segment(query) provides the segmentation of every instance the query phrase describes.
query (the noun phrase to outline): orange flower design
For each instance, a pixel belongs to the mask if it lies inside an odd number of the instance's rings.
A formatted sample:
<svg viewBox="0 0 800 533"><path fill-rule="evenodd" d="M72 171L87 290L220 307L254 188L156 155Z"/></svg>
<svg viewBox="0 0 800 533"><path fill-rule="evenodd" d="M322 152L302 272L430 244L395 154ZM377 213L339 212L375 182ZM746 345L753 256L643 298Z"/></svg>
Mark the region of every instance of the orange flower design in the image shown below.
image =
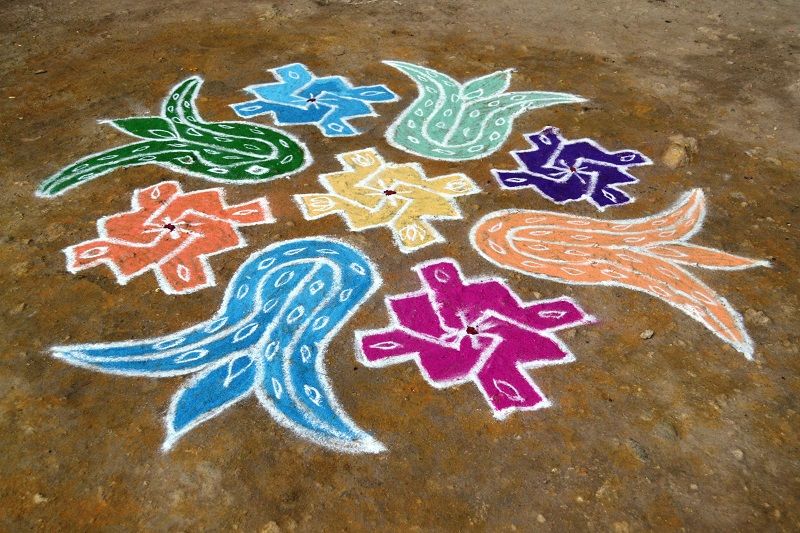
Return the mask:
<svg viewBox="0 0 800 533"><path fill-rule="evenodd" d="M675 206L657 215L633 220L603 220L543 211L500 211L489 214L478 222L471 232L472 243L481 254L496 265L546 279L573 284L594 284L620 286L645 292L669 303L699 322L750 359L753 355L753 344L744 327L742 318L725 299L684 269L681 265L715 269L741 269L757 266L769 266L769 262L741 257L687 242L701 227L706 212L703 191L697 188L681 198Z"/></svg>
<svg viewBox="0 0 800 533"><path fill-rule="evenodd" d="M83 242L65 249L68 271L73 273L105 263L114 273L119 283L125 285L129 280L150 270L154 272L162 290L169 294L184 294L215 285L215 278L206 257L245 246L246 242L236 227L273 222L266 199L262 198L231 206L226 205L223 188L215 188L183 193L179 183L174 181L166 181L150 187L134 191L131 211L101 218L97 223L99 238Z"/></svg>

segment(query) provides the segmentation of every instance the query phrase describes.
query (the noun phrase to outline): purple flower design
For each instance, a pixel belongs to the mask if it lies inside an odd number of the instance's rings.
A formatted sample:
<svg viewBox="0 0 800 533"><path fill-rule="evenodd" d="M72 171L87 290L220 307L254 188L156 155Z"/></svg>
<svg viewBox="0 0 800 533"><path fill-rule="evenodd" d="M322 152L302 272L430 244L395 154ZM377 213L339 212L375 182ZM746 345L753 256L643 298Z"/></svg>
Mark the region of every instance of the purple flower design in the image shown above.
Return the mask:
<svg viewBox="0 0 800 533"><path fill-rule="evenodd" d="M590 139L566 140L555 127L549 126L538 132L526 135L533 148L528 150L510 152L522 168L513 171L501 170L491 170L504 188L536 188L538 192L552 201L559 204L585 199L602 211L607 207L621 205L631 202L635 199L618 188L623 185L636 183L640 180L628 173L629 167L653 164L651 160L636 150L609 151Z"/></svg>
<svg viewBox="0 0 800 533"><path fill-rule="evenodd" d="M450 259L442 259L415 266L423 284L423 290L386 298L393 319L391 324L383 329L357 333L363 364L374 367L395 364L410 360L416 361L426 381L437 389L472 381L479 387L497 418L503 418L513 410L531 410L546 407L551 404L523 369L570 362L575 359L567 347L552 334L557 330L594 321L568 297L525 303L498 278L464 279L456 262Z"/></svg>

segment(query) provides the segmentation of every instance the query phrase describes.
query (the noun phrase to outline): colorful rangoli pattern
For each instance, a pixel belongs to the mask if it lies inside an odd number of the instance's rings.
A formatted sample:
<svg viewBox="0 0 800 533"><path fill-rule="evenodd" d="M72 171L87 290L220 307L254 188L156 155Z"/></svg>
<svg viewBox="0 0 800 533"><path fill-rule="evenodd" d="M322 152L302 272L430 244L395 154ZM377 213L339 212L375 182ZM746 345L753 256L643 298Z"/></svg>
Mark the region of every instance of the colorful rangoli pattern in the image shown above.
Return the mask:
<svg viewBox="0 0 800 533"><path fill-rule="evenodd" d="M362 361L369 366L382 366L415 360L425 378L433 387L442 388L473 381L481 391L499 419L515 410L531 410L549 406L550 402L523 369L570 362L575 359L564 344L553 335L556 330L588 323L594 320L568 298L524 303L499 279L488 278L465 280L455 262L448 258L418 265L416 269L423 284L423 290L387 298L386 302L393 318L391 326L381 330L359 332L357 344L362 349Z"/></svg>
<svg viewBox="0 0 800 533"><path fill-rule="evenodd" d="M101 218L97 223L99 237L65 249L68 270L73 273L104 264L112 270L120 284L124 285L131 279L152 270L162 290L169 294L189 293L215 284L215 278L208 261L209 256L245 246L247 242L238 231L238 227L273 222L266 199L262 198L231 206L225 203L224 189L219 188L183 193L178 182L168 181L134 192L131 211Z"/></svg>
<svg viewBox="0 0 800 533"><path fill-rule="evenodd" d="M684 269L681 265L714 269L739 269L769 265L764 261L745 258L717 250L689 243L689 239L701 229L706 210L704 196L700 189L694 189L670 209L654 216L631 220L602 220L544 211L500 211L487 215L474 226L471 235L472 242L481 255L496 265L538 277L573 284L594 284L619 286L642 291L674 306L702 324L749 359L753 357L753 344L744 327L742 318L725 299Z"/></svg>
<svg viewBox="0 0 800 533"><path fill-rule="evenodd" d="M395 240L402 252L407 253L428 245L445 240L431 224L430 220L463 218L454 198L476 193L481 189L463 173L427 178L419 164L387 164L373 147L338 155L345 171L320 175L319 180L328 193L322 194L303 194L294 196L307 219L315 219L335 213L340 214L352 231L362 231L369 228L386 227L391 228Z"/></svg>
<svg viewBox="0 0 800 533"><path fill-rule="evenodd" d="M108 373L130 376L163 377L194 374L174 396L165 420L167 433L163 448L167 451L186 433L244 399L254 396L278 423L312 442L338 451L354 453L375 453L385 449L380 443L353 423L339 404L326 377L324 357L329 342L347 320L378 287L381 281L374 267L359 250L331 238L318 237L279 242L251 255L233 276L219 310L209 320L167 336L122 342L52 347L53 355L71 364Z"/></svg>
<svg viewBox="0 0 800 533"><path fill-rule="evenodd" d="M194 103L203 80L198 77L191 77L175 86L162 104L161 117L135 117L107 121L113 126L126 133L144 140L88 156L63 169L43 182L36 193L41 197L53 197L81 184L120 168L142 165L156 164L180 173L225 183L252 183L290 174L304 169L312 161L304 145L288 134L256 124L240 122L206 122L200 116Z"/></svg>
<svg viewBox="0 0 800 533"><path fill-rule="evenodd" d="M277 423L310 442L344 453L378 453L385 447L355 423L340 405L328 380L324 359L330 340L382 283L377 268L362 251L330 237L309 237L275 243L251 255L231 278L220 307L210 319L169 335L128 341L52 347L53 356L72 365L124 376L165 377L190 375L173 397L165 419L165 451L193 429L247 398L255 398ZM355 333L359 361L376 368L414 360L425 380L438 390L472 381L480 391L499 420L518 410L535 410L552 405L526 370L576 360L556 334L560 330L596 321L569 297L525 302L500 278L465 278L455 260L444 258L416 265L422 289L384 298L391 319L388 327ZM768 264L688 242L701 228L706 210L703 192L696 188L665 212L633 220L604 220L545 211L500 210L483 217L470 231L470 244L495 265L540 278L571 284L620 286L648 293L683 311L751 360L755 349L740 315L726 300L686 270L686 266L732 270ZM239 227L274 222L265 197L230 206L221 187L185 193L175 180L134 191L131 210L97 220L98 237L64 249L68 272L75 273L101 265L109 267L121 285L151 270L165 294L184 294L216 284L209 257L247 245ZM155 164L188 175L231 184L259 182L299 172L313 162L304 144L282 131L246 122L206 122L195 106L203 79L193 76L174 86L157 115L107 121L114 127L141 140L84 157L41 182L36 196L53 197L119 168ZM293 196L307 221L338 213L351 231L388 227L400 251L406 254L445 239L431 222L463 218L456 199L481 192L477 184L462 172L429 178L418 163L387 163L374 147L338 154L343 170L318 176L323 192ZM514 120L527 110L585 101L573 94L537 91L509 92L512 70L499 71L461 83L441 72L411 63L386 61L417 84L418 95L385 132L388 144L413 155L445 161L472 161L495 153L510 135ZM589 138L567 139L552 125L526 136L532 148L511 152L519 167L491 171L504 189L532 188L555 204L587 201L601 211L635 201L622 187L638 183L630 168L652 164L650 159L636 150L610 151ZM242 118L270 115L277 125L314 125L328 138L361 134L350 120L377 115L372 105L399 100L386 85L355 86L341 76L316 77L304 64L294 63L270 70L277 81L245 88L255 99L230 106Z"/></svg>
<svg viewBox="0 0 800 533"><path fill-rule="evenodd" d="M525 135L533 147L528 150L510 152L521 166L517 171L493 170L492 172L504 188L534 188L542 195L556 203L561 204L584 199L602 211L609 206L622 205L633 201L633 197L620 190L619 186L637 183L638 179L627 172L630 167L651 164L651 160L636 150L610 152L590 139L566 140L555 127L548 127L538 132Z"/></svg>
<svg viewBox="0 0 800 533"><path fill-rule="evenodd" d="M504 92L509 88L512 70L500 71L471 80L462 84L441 72L414 64L396 61L384 62L410 77L418 86L419 97L392 123L385 136L389 144L409 153L433 159L460 161L482 158L496 151L505 141L511 132L514 119L525 111L560 104L583 102L583 98L566 93L534 91L522 92Z"/></svg>
<svg viewBox="0 0 800 533"><path fill-rule="evenodd" d="M349 124L350 119L367 116L377 116L370 104L396 101L399 97L384 85L353 87L348 80L340 76L317 78L304 64L296 63L270 70L279 81L275 83L264 84L247 87L246 91L256 96L256 100L235 104L231 106L238 115L245 118L266 114L272 114L277 125L285 126L289 125L310 124L316 125L325 136L332 137L358 135L359 131Z"/></svg>

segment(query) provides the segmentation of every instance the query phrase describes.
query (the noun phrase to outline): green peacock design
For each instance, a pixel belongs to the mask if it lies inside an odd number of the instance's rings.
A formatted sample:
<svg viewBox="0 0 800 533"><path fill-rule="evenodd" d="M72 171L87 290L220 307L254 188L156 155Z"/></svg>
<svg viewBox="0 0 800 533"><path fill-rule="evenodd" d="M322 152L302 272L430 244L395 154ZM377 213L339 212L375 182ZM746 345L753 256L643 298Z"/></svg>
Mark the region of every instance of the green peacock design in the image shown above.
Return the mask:
<svg viewBox="0 0 800 533"><path fill-rule="evenodd" d="M387 141L393 146L407 152L433 159L456 161L477 159L495 152L504 142L511 132L514 119L527 110L560 104L584 102L583 98L568 93L533 91L505 93L509 86L512 70L503 70L462 83L436 70L400 61L384 61L407 75L418 85L419 96L392 124L386 134Z"/></svg>
<svg viewBox="0 0 800 533"><path fill-rule="evenodd" d="M203 80L197 76L188 78L174 87L162 105L161 117L136 117L105 121L118 129L144 140L91 155L81 159L43 181L37 191L37 197L55 197L85 182L111 172L119 168L150 164L157 164L178 172L218 182L235 183L250 183L268 180L300 171L310 164L312 160L304 144L286 133L256 124L232 121L220 122L206 122L201 118L195 105L195 100Z"/></svg>

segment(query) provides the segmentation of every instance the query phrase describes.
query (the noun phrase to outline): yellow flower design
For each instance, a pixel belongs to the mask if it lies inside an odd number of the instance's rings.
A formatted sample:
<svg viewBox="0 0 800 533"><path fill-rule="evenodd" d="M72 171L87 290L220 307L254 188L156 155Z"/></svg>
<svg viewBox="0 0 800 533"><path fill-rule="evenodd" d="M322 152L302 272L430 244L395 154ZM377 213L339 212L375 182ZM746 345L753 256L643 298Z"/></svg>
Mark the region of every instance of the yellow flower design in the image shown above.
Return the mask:
<svg viewBox="0 0 800 533"><path fill-rule="evenodd" d="M328 193L294 195L306 219L313 220L335 213L340 214L353 232L383 226L390 228L401 251L407 253L445 239L431 224L430 220L451 219L461 219L462 215L454 198L477 193L481 190L469 177L460 173L430 178L426 177L420 165L416 163L395 164L386 162L373 147L361 150L344 153L337 156L343 167L343 171L319 175L319 181Z"/></svg>

